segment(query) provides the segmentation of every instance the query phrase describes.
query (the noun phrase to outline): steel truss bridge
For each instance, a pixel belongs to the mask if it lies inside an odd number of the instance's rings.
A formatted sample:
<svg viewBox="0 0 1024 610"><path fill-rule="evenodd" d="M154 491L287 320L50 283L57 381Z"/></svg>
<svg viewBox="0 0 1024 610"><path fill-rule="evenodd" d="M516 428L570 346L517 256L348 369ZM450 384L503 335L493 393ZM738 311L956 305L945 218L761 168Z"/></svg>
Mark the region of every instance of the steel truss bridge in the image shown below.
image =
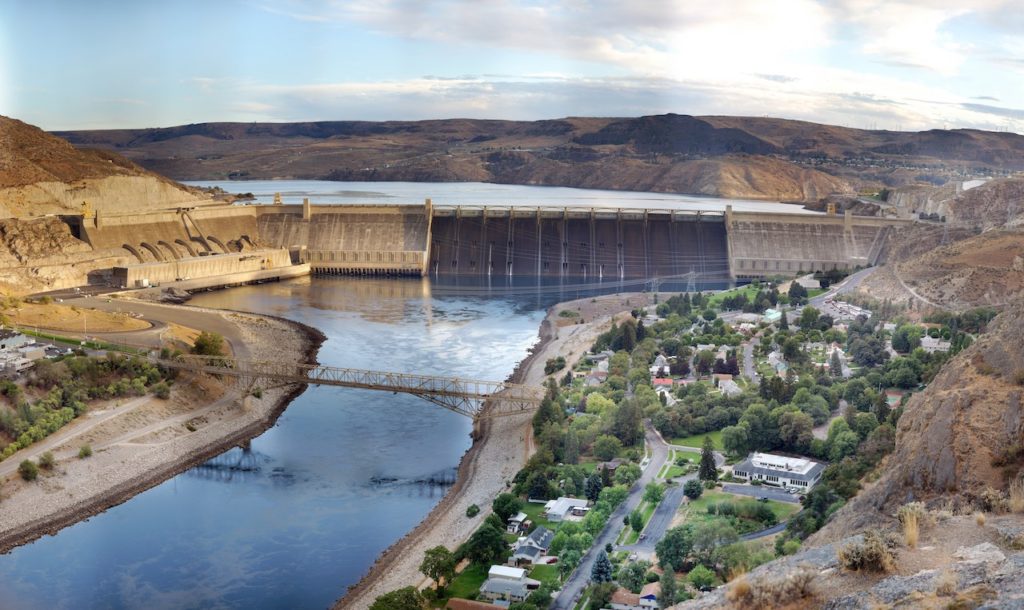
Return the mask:
<svg viewBox="0 0 1024 610"><path fill-rule="evenodd" d="M483 381L459 378L281 362L242 360L232 358L186 355L173 358L160 358L155 361L163 367L236 377L252 386L258 379L289 383L301 383L389 391L414 395L444 408L469 417L475 420L507 416L530 412L539 406L545 395L543 388L503 382Z"/></svg>

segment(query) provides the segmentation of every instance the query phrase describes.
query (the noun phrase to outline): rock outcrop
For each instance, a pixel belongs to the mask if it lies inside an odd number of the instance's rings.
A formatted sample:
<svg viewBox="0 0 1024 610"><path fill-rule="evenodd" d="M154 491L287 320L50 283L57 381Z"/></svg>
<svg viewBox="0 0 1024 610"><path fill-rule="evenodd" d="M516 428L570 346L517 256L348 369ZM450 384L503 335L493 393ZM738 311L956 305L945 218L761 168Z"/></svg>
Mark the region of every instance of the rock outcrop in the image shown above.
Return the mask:
<svg viewBox="0 0 1024 610"><path fill-rule="evenodd" d="M925 390L913 396L899 421L895 449L884 464L881 477L862 491L838 512L827 526L811 538L815 542L829 542L890 520L897 506L910 501L948 500L969 505L982 496L987 488L1005 489L1010 479L1024 467L1024 384L1024 304L1018 304L997 316L977 341L946 364Z"/></svg>
<svg viewBox="0 0 1024 610"><path fill-rule="evenodd" d="M135 210L198 205L206 200L185 187L142 168L115 153L99 150L80 150L61 139L20 121L0 116L0 217L28 217L52 214L81 213L82 204L87 201L93 209L102 212L127 212Z"/></svg>

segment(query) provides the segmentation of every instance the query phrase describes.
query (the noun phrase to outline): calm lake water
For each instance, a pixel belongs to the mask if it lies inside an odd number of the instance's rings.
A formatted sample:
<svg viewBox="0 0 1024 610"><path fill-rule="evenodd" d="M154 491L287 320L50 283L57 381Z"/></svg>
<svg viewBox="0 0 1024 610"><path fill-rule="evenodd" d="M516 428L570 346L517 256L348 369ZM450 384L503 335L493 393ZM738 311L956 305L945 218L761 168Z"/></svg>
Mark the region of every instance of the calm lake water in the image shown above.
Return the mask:
<svg viewBox="0 0 1024 610"><path fill-rule="evenodd" d="M470 447L470 421L413 396L327 387L312 387L290 405L275 426L252 442L251 453L234 449L204 465L182 474L98 516L0 557L0 608L324 608L332 603L368 569L380 552L417 524L441 498L452 480L460 457ZM436 292L428 281L343 278L304 279L204 294L192 300L196 305L254 311L289 317L321 329L328 337L320 352L319 361L332 365L504 379L536 340L543 307L554 297Z"/></svg>
<svg viewBox="0 0 1024 610"><path fill-rule="evenodd" d="M231 193L253 193L257 203L273 203L274 193L280 193L284 203L299 204L306 197L314 204L386 203L393 204L422 204L427 197L436 205L540 206L563 207L656 208L683 210L725 211L725 205L732 205L735 211L752 211L819 214L795 205L775 202L703 197L676 194L570 188L566 187L531 186L478 183L353 182L291 180L269 181L206 181L185 183L197 186L218 186Z"/></svg>

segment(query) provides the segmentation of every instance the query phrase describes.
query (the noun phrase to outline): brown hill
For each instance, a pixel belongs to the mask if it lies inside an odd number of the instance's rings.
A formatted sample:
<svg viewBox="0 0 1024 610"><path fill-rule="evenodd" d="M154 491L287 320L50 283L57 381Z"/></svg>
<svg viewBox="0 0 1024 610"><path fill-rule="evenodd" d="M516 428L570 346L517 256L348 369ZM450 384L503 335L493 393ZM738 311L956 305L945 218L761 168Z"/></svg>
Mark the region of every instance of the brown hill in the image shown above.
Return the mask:
<svg viewBox="0 0 1024 610"><path fill-rule="evenodd" d="M816 543L833 541L889 520L898 505L914 500L964 500L969 503L982 496L988 487L1003 491L1009 482L1024 466L1024 305L1018 303L995 318L981 338L945 365L927 389L912 398L899 422L894 453L888 457L880 479L853 498L812 541Z"/></svg>
<svg viewBox="0 0 1024 610"><path fill-rule="evenodd" d="M95 209L108 211L133 209L143 207L162 207L184 203L195 204L201 199L182 186L142 168L121 156L105 150L84 150L73 147L68 142L18 120L0 116L0 217L36 216L80 211L82 201L88 201Z"/></svg>
<svg viewBox="0 0 1024 610"><path fill-rule="evenodd" d="M464 119L384 122L344 121L293 123L210 123L155 129L59 132L75 145L114 149L147 168L181 180L273 178L354 180L471 181L613 188L641 188L660 191L813 202L830 192L847 193L852 189L894 187L910 184L937 185L970 174L1002 176L1024 168L1024 136L967 130L912 132L870 131L780 119L744 117L697 117L671 114L626 119L577 117L532 122ZM777 173L778 179L771 179L765 172Z"/></svg>

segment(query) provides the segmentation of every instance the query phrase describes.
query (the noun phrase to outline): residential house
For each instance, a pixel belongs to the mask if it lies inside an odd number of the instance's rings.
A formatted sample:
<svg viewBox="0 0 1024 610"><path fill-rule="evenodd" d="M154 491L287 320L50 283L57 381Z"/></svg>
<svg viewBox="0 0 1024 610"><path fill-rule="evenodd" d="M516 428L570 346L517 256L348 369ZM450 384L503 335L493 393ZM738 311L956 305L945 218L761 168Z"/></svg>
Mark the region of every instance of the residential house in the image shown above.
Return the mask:
<svg viewBox="0 0 1024 610"><path fill-rule="evenodd" d="M951 347L951 342L940 338L933 338L927 335L921 337L921 346L927 353L942 352L948 352Z"/></svg>
<svg viewBox="0 0 1024 610"><path fill-rule="evenodd" d="M782 353L776 350L769 353L767 360L769 365L773 368L778 375L785 375L788 369L788 364L786 363Z"/></svg>
<svg viewBox="0 0 1024 610"><path fill-rule="evenodd" d="M742 393L742 389L736 382L731 379L719 382L718 387L721 394L728 396L734 396Z"/></svg>
<svg viewBox="0 0 1024 610"><path fill-rule="evenodd" d="M661 378L655 377L651 379L652 385L656 391L664 388L670 391L674 385L674 380L670 378Z"/></svg>
<svg viewBox="0 0 1024 610"><path fill-rule="evenodd" d="M782 312L779 310L769 308L764 311L763 318L765 322L771 323L775 323L781 321Z"/></svg>
<svg viewBox="0 0 1024 610"><path fill-rule="evenodd" d="M826 465L804 458L798 458L755 452L743 461L733 466L732 472L734 477L746 479L750 481L758 480L767 485L791 489L797 489L805 492L810 490L819 480Z"/></svg>
<svg viewBox="0 0 1024 610"><path fill-rule="evenodd" d="M660 583L656 581L652 583L647 583L642 589L639 595L639 602L641 607L645 610L655 610L659 607L658 604L657 598L661 591Z"/></svg>
<svg viewBox="0 0 1024 610"><path fill-rule="evenodd" d="M530 565L537 563L540 558L546 555L548 549L554 537L554 533L549 529L542 527L536 527L528 536L522 537L516 542L513 548L513 553L509 561L510 565L520 566L525 564Z"/></svg>
<svg viewBox="0 0 1024 610"><path fill-rule="evenodd" d="M529 522L528 516L523 512L519 511L515 516L509 518L506 529L508 533L517 534L524 531L523 524Z"/></svg>
<svg viewBox="0 0 1024 610"><path fill-rule="evenodd" d="M607 378L609 374L605 371L592 371L585 377L584 384L587 387L599 387Z"/></svg>
<svg viewBox="0 0 1024 610"><path fill-rule="evenodd" d="M599 472L602 470L608 470L610 476L614 477L616 471L618 467L627 462L627 460L620 458L615 458L609 461L598 463L594 469Z"/></svg>
<svg viewBox="0 0 1024 610"><path fill-rule="evenodd" d="M608 605L613 610L645 610L640 604L640 595L632 593L627 589L619 587L612 595Z"/></svg>
<svg viewBox="0 0 1024 610"><path fill-rule="evenodd" d="M527 578L525 569L515 567L492 565L489 570L487 579L480 587L480 597L492 601L499 600L513 602L523 602L530 593L541 585L540 581Z"/></svg>
<svg viewBox="0 0 1024 610"><path fill-rule="evenodd" d="M580 516L585 512L588 505L588 500L569 497L561 497L557 499L548 501L545 505L544 514L546 519L552 522L559 522L564 520L569 516Z"/></svg>

